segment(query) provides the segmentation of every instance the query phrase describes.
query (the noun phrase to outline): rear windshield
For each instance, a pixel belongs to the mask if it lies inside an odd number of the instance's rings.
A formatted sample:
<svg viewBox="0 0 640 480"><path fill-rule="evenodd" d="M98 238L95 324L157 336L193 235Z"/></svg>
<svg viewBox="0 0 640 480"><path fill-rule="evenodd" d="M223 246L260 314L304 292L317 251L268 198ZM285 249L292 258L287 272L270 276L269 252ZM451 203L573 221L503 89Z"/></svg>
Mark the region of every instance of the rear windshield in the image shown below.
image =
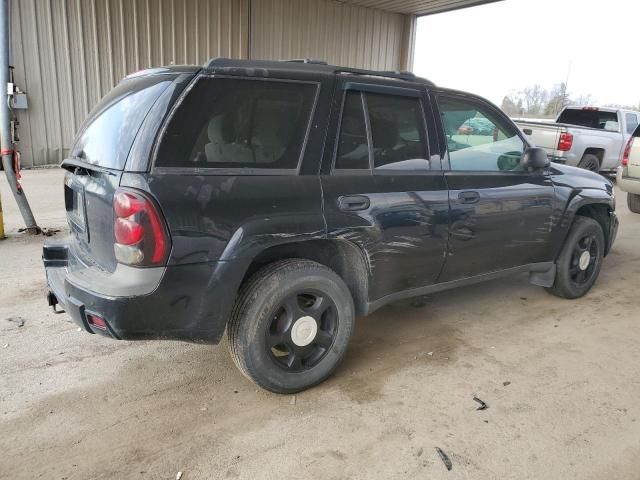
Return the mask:
<svg viewBox="0 0 640 480"><path fill-rule="evenodd" d="M167 128L159 150L156 165L162 167L248 169L295 169L298 165L314 102L317 85L312 83L292 82L273 80L258 80L202 77L194 86L175 113Z"/></svg>
<svg viewBox="0 0 640 480"><path fill-rule="evenodd" d="M557 122L573 125L593 128L606 130L619 131L618 117L616 112L611 112L594 110L572 109L566 109L559 115Z"/></svg>
<svg viewBox="0 0 640 480"><path fill-rule="evenodd" d="M71 152L71 157L82 160L88 163L106 168L122 170L135 137L144 119L155 102L161 94L177 77L173 73L163 75L149 75L127 79L123 81L108 93L91 112L82 127Z"/></svg>

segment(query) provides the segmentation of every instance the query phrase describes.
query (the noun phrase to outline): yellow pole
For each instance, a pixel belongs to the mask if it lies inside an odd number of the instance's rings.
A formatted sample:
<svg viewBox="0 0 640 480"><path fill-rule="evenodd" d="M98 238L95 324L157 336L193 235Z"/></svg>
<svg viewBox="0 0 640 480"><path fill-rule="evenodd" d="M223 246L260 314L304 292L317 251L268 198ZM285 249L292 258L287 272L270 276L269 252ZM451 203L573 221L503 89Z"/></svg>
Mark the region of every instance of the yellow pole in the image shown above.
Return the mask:
<svg viewBox="0 0 640 480"><path fill-rule="evenodd" d="M2 208L2 204L1 197L0 198L0 240L5 238L4 229L4 225Z"/></svg>

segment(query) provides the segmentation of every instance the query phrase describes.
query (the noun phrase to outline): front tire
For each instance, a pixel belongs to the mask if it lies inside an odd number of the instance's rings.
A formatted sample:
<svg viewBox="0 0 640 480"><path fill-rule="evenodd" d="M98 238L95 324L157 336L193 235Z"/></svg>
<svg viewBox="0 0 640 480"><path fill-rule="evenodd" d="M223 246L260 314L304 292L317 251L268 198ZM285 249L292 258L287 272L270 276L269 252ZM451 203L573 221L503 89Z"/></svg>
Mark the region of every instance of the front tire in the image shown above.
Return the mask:
<svg viewBox="0 0 640 480"><path fill-rule="evenodd" d="M241 290L228 325L227 335L230 353L236 365L244 375L263 388L276 393L295 393L309 388L325 380L339 364L345 353L353 328L355 315L353 301L347 286L335 272L318 263L301 259L290 259L273 263L258 271Z"/></svg>
<svg viewBox="0 0 640 480"><path fill-rule="evenodd" d="M628 193L627 196L627 201L628 207L631 212L640 214L640 195L636 194Z"/></svg>
<svg viewBox="0 0 640 480"><path fill-rule="evenodd" d="M556 264L556 277L553 287L546 289L552 294L563 298L572 299L582 297L591 289L599 274L604 256L605 240L602 228L598 222L589 217L577 216L572 226Z"/></svg>

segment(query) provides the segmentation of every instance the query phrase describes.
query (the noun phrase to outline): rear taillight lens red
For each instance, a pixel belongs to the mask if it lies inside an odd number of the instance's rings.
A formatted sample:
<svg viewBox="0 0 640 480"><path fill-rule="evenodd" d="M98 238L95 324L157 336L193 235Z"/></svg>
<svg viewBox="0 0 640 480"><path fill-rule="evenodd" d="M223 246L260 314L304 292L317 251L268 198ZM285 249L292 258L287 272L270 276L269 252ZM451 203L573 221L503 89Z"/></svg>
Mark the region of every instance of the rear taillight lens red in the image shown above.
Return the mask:
<svg viewBox="0 0 640 480"><path fill-rule="evenodd" d="M568 151L571 149L573 141L573 135L570 133L561 133L559 138L558 147L557 149L560 151Z"/></svg>
<svg viewBox="0 0 640 480"><path fill-rule="evenodd" d="M106 323L104 319L96 315L92 314L87 314L87 320L90 325L101 330L106 330Z"/></svg>
<svg viewBox="0 0 640 480"><path fill-rule="evenodd" d="M136 266L155 266L164 264L169 252L169 239L165 223L156 204L146 193L128 188L117 190L114 196L113 206L114 212L114 247L116 258L121 263Z"/></svg>
<svg viewBox="0 0 640 480"><path fill-rule="evenodd" d="M144 235L144 230L142 226L134 221L123 218L116 218L114 227L114 231L116 242L125 245L132 245L136 244L142 240Z"/></svg>
<svg viewBox="0 0 640 480"><path fill-rule="evenodd" d="M634 137L630 137L626 145L624 150L621 164L623 167L627 167L629 162L629 157L632 146L633 145Z"/></svg>

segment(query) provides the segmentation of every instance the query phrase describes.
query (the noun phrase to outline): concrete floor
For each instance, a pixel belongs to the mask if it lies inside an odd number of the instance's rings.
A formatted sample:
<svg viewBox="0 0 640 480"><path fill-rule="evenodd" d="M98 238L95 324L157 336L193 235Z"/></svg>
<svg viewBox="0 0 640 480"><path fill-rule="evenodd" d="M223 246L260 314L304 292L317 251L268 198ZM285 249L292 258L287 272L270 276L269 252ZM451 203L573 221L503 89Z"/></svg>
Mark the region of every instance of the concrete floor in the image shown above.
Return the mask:
<svg viewBox="0 0 640 480"><path fill-rule="evenodd" d="M42 238L18 235L19 219L3 178L0 185L9 237L0 247L0 479L174 478L182 470L184 480L222 478L263 479L317 478L328 479L637 479L640 466L640 304L637 293L640 276L640 217L627 211L624 193L619 193L620 234L594 289L585 298L571 302L552 297L522 276L434 295L423 309L391 305L359 321L345 362L328 382L295 397L274 395L258 389L235 369L225 348L169 342L119 342L79 332L65 315L53 315L44 301L45 283L40 258ZM24 183L41 226L65 229L60 170L24 171ZM447 472L434 447L439 447L450 456L453 468ZM477 412L474 394L488 403L489 409Z"/></svg>

